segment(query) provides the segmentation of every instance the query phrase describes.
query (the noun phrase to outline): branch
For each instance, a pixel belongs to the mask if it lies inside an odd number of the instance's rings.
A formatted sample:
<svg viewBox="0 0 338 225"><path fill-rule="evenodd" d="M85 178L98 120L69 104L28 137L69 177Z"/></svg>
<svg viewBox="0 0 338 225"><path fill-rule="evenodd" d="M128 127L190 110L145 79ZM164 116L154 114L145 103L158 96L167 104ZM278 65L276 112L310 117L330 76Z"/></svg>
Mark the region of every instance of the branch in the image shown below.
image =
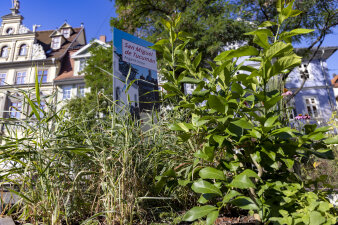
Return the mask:
<svg viewBox="0 0 338 225"><path fill-rule="evenodd" d="M303 88L305 84L305 83L307 80L306 76L304 76L301 86L291 95L289 96L291 97L287 98L286 103L287 103L299 93ZM325 34L323 38L320 42L316 50L313 54L307 65L308 68L309 64L313 59L319 50L319 49L321 46L324 40L325 36Z"/></svg>
<svg viewBox="0 0 338 225"><path fill-rule="evenodd" d="M338 23L329 24L330 20L335 17L335 14L331 15L330 11L329 13L328 11L328 16L325 24L323 29L322 30L320 36L307 48L306 52L308 52L319 42L320 42L318 46L312 55L312 56L308 62L307 67L309 66L310 62L312 62L312 61L319 50L324 40L328 30L333 27L337 25ZM301 85L288 99L287 97L286 103L290 102L290 100L296 96L303 88L307 79L304 75L304 77Z"/></svg>

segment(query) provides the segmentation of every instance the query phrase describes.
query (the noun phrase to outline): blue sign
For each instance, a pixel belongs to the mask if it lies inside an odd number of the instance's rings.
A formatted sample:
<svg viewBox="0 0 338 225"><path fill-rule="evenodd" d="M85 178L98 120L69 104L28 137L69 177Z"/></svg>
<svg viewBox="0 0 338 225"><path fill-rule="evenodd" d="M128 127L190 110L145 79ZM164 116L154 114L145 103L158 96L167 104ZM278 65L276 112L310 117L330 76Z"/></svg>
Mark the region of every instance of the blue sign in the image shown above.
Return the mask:
<svg viewBox="0 0 338 225"><path fill-rule="evenodd" d="M129 106L131 111L139 111L150 110L157 106L157 103L159 99L158 87L157 68L156 51L149 48L153 44L144 40L122 31L115 28L113 30L114 65L114 92L115 100ZM132 80L133 82L126 94L126 88ZM125 82L128 76L128 80L127 83Z"/></svg>

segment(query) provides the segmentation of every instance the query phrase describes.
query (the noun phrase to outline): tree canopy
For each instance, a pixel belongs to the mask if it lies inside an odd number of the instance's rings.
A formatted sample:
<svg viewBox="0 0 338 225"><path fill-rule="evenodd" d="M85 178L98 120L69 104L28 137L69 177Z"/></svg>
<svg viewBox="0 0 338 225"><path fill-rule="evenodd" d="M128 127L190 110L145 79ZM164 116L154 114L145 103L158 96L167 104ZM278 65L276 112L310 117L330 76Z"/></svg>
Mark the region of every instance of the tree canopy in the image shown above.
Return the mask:
<svg viewBox="0 0 338 225"><path fill-rule="evenodd" d="M178 30L187 32L196 38L192 47L197 48L204 53L204 57L213 59L228 43L244 40L249 37L242 35L254 26L258 26L262 22L267 20L276 21L277 15L276 4L277 0L160 0L115 0L116 10L118 17L111 19L111 25L128 32L135 34L152 42L164 37L163 28L159 24L160 18L170 17L180 12L182 15L181 23ZM307 36L310 48L322 42L327 34L332 33L332 29L338 24L338 4L336 0L295 0L294 8L303 12L298 17L294 17L280 28L284 30L291 30L299 27L316 30ZM299 37L292 41L300 41ZM282 0L287 3L292 1L288 0Z"/></svg>
<svg viewBox="0 0 338 225"><path fill-rule="evenodd" d="M97 116L97 112L104 112L107 110L107 106L110 105L113 100L113 94L112 83L113 77L108 73L112 71L112 47L104 47L94 44L90 49L91 56L86 62L86 66L82 72L84 76L86 85L91 91L84 97L79 98L71 99L67 105L67 107L72 115L76 116L83 112L88 113L93 116Z"/></svg>
<svg viewBox="0 0 338 225"><path fill-rule="evenodd" d="M151 42L157 41L165 36L164 30L159 21L164 18L173 16L178 13L182 14L179 30L189 33L195 39L192 48L197 48L205 54L202 55L211 59L217 55L228 42L243 40L247 37L243 35L252 25L237 17L240 8L226 0L166 0L162 1L154 0L115 0L116 10L118 14L118 18L111 18L111 25L117 28L146 39Z"/></svg>

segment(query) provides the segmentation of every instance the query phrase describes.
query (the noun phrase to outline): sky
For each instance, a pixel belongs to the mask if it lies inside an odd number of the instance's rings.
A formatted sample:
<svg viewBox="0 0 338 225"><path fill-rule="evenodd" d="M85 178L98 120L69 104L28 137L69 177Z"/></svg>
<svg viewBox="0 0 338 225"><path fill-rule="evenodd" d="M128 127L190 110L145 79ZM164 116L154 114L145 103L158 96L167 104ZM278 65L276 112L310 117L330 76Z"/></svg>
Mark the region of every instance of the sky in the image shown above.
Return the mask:
<svg viewBox="0 0 338 225"><path fill-rule="evenodd" d="M100 35L106 35L109 41L112 39L112 34L109 22L111 17L116 17L114 5L114 1L104 0L20 0L20 12L24 19L23 24L32 30L32 26L35 24L42 26L37 30L51 30L61 26L66 20L72 27L80 27L81 23L84 23L87 39L88 42L94 38L99 38ZM12 6L11 0L0 0L0 16L2 16L10 13L10 9Z"/></svg>
<svg viewBox="0 0 338 225"><path fill-rule="evenodd" d="M111 17L116 17L114 5L114 0L111 1L107 0L20 0L21 6L20 12L24 17L24 24L31 29L34 24L41 25L40 30L45 30L54 29L62 25L66 19L68 23L74 27L79 27L83 22L85 27L87 39L89 41L95 38L99 38L100 35L106 35L108 40L112 40L112 34L109 22ZM338 51L327 60L330 77L334 73L338 74ZM327 36L322 46L338 46L338 26L331 35ZM8 14L12 5L11 0L0 0L0 16ZM299 46L306 46L306 42Z"/></svg>

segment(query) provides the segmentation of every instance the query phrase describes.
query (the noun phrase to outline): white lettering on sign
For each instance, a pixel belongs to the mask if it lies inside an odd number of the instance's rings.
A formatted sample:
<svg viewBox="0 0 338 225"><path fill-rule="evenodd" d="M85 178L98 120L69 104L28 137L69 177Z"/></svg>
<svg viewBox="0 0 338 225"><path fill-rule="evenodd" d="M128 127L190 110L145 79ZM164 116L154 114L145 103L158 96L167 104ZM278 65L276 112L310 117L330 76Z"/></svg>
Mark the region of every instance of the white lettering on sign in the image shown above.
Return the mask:
<svg viewBox="0 0 338 225"><path fill-rule="evenodd" d="M143 67L144 67L151 70L157 71L156 51L139 45L129 41L122 39L122 57L123 61Z"/></svg>

